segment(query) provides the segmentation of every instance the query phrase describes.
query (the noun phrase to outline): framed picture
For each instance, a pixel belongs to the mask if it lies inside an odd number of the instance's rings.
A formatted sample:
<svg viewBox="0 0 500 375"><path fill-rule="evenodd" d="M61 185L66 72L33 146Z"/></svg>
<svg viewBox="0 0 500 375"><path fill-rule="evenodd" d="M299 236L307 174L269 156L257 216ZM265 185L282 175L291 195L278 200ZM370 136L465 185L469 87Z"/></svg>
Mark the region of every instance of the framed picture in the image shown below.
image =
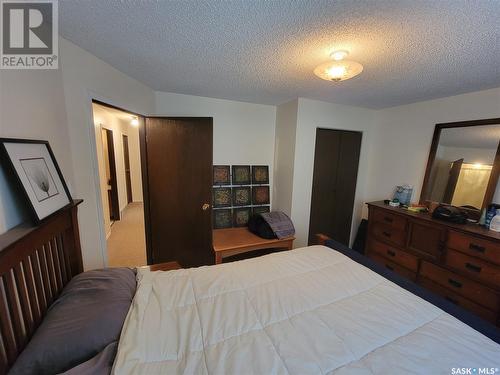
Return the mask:
<svg viewBox="0 0 500 375"><path fill-rule="evenodd" d="M251 215L251 208L249 207L246 207L242 208L235 208L233 211L233 226L236 227L243 227L247 226Z"/></svg>
<svg viewBox="0 0 500 375"><path fill-rule="evenodd" d="M213 208L231 207L232 205L232 192L230 187L214 187L213 190Z"/></svg>
<svg viewBox="0 0 500 375"><path fill-rule="evenodd" d="M37 222L47 217L71 203L72 199L68 189L49 144L47 141L15 139L6 139L4 138L0 140L0 146L1 156L12 169L20 185L23 190L33 212L34 218Z"/></svg>
<svg viewBox="0 0 500 375"><path fill-rule="evenodd" d="M263 184L269 184L269 167L267 166L252 166L252 184L256 185Z"/></svg>
<svg viewBox="0 0 500 375"><path fill-rule="evenodd" d="M252 203L255 205L262 205L269 204L270 202L270 193L269 186L253 186L252 189Z"/></svg>
<svg viewBox="0 0 500 375"><path fill-rule="evenodd" d="M214 229L218 229L231 228L232 226L232 210L230 209L214 209L213 212L213 225Z"/></svg>
<svg viewBox="0 0 500 375"><path fill-rule="evenodd" d="M270 206L254 206L252 210L253 215L259 214L262 213L266 213L270 212Z"/></svg>
<svg viewBox="0 0 500 375"><path fill-rule="evenodd" d="M251 180L250 167L249 165L233 165L232 168L232 181L233 185L247 185L251 184Z"/></svg>
<svg viewBox="0 0 500 375"><path fill-rule="evenodd" d="M232 188L233 198L233 206L242 206L251 205L251 190L250 186L243 186L241 187L234 187Z"/></svg>
<svg viewBox="0 0 500 375"><path fill-rule="evenodd" d="M213 185L229 185L231 184L230 171L230 166L228 165L214 165L213 168Z"/></svg>

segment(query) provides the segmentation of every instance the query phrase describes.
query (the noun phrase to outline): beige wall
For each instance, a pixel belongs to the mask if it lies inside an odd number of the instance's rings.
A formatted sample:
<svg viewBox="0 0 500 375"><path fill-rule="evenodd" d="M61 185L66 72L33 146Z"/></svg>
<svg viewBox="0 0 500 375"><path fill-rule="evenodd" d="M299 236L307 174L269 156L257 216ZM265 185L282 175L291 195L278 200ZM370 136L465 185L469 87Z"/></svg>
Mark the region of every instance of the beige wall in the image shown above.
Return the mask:
<svg viewBox="0 0 500 375"><path fill-rule="evenodd" d="M282 211L291 216L292 208L293 180L297 121L298 99L278 106L276 112L275 150L274 161L274 174L273 197L273 209Z"/></svg>
<svg viewBox="0 0 500 375"><path fill-rule="evenodd" d="M48 71L36 70L0 70L0 137L39 139L50 141L51 146L70 190L74 193L74 180L72 158L70 150L69 134L67 126L62 77L59 70ZM13 181L7 180L11 174L5 174L4 166L0 166L0 234L29 218L27 207L24 197L18 194L13 187Z"/></svg>
<svg viewBox="0 0 500 375"><path fill-rule="evenodd" d="M213 164L223 164L236 165L241 164L270 165L270 185L273 186L274 142L276 111L276 106L264 105L202 97L161 92L156 92L156 115L173 116L192 116L213 117Z"/></svg>
<svg viewBox="0 0 500 375"><path fill-rule="evenodd" d="M378 111L376 115L376 126L377 130L374 134L373 145L373 156L370 160L368 182L367 197L371 200L385 199L391 197L396 185L407 183L414 186L414 201L419 198L435 125L441 123L492 118L500 118L500 88L476 92L390 108ZM497 188L495 201L500 203L500 183Z"/></svg>

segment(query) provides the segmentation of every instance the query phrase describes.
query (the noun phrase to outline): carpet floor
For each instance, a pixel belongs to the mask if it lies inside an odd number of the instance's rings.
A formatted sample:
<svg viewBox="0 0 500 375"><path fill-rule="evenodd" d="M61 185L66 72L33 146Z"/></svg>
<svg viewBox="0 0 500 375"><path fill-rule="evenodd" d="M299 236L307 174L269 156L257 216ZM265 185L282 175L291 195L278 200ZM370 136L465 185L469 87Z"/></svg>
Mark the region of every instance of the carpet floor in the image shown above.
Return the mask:
<svg viewBox="0 0 500 375"><path fill-rule="evenodd" d="M111 234L107 241L108 253L108 263L109 267L134 267L147 265L145 238L144 210L143 203L134 202L129 204L123 212L121 221L115 221L111 228Z"/></svg>

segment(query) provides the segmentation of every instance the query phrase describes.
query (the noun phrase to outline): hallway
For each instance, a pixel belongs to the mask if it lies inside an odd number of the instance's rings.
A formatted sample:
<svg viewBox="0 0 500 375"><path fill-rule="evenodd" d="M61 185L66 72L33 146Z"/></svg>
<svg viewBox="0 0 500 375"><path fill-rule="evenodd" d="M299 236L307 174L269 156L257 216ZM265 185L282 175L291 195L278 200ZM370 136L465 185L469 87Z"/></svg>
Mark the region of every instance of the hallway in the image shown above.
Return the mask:
<svg viewBox="0 0 500 375"><path fill-rule="evenodd" d="M111 227L111 234L107 241L108 253L108 267L133 267L147 265L145 238L144 210L143 203L135 202L129 204L123 212L121 220L115 222Z"/></svg>

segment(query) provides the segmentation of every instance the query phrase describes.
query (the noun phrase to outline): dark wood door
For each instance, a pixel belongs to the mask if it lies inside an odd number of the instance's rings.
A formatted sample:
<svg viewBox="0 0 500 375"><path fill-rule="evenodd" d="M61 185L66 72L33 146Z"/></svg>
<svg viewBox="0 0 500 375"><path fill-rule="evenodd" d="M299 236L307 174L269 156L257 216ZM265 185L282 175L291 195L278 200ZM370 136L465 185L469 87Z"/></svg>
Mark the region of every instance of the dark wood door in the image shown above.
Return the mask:
<svg viewBox="0 0 500 375"><path fill-rule="evenodd" d="M443 199L443 203L451 204L458 180L464 159L463 158L457 160L453 162L450 169L448 181L445 190Z"/></svg>
<svg viewBox="0 0 500 375"><path fill-rule="evenodd" d="M147 169L147 183L145 199L148 246L150 250L150 262L157 263L176 261L185 267L205 265L214 263L212 244L211 206L213 137L212 118L146 118L144 131L146 154L143 160L143 169Z"/></svg>
<svg viewBox="0 0 500 375"><path fill-rule="evenodd" d="M314 235L318 233L322 233L344 244L349 245L355 193L362 134L358 132L326 129L317 129L316 140L310 218L309 237L309 245L315 242Z"/></svg>
<svg viewBox="0 0 500 375"><path fill-rule="evenodd" d="M120 221L120 214L118 190L116 169L116 165L114 143L113 131L109 129L103 128L101 132L104 152L107 184L108 198L108 202L111 221Z"/></svg>
<svg viewBox="0 0 500 375"><path fill-rule="evenodd" d="M129 149L128 136L126 135L122 135L123 151L124 158L125 172L126 189L127 193L127 203L131 203L133 201L132 192L131 175L130 164Z"/></svg>

